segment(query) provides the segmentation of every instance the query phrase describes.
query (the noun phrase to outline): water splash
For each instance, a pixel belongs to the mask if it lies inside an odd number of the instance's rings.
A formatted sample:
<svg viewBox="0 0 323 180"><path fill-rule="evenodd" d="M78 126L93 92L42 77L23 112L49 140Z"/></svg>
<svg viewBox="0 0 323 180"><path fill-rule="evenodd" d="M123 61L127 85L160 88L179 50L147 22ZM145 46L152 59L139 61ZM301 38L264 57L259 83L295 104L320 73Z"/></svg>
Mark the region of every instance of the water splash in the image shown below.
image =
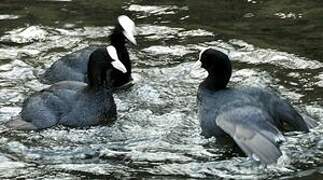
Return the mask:
<svg viewBox="0 0 323 180"><path fill-rule="evenodd" d="M32 93L46 87L38 81L37 74L48 67L61 56L92 44L105 45L113 26L85 26L81 29L70 23L58 28L37 25L17 28L4 33L0 39L8 45L1 45L0 84L0 178L111 178L166 177L201 178L266 179L284 176L291 177L296 173L322 165L322 130L323 109L319 97L314 96L314 100L303 104L302 99L310 97L317 87L321 87L321 75L320 71L323 66L320 62L276 50L260 48L247 42L235 39L227 41L214 40L214 33L203 29L186 29L182 27L172 27L148 24L138 24L138 28L140 43L138 49L131 48L130 55L134 65L135 85L114 95L118 110L118 121L109 126L80 129L57 127L38 132L21 132L9 131L1 125L20 112L23 100ZM228 149L219 146L214 138L206 139L200 135L201 131L196 112L196 93L198 85L206 75L205 71L192 72L192 66L197 57L199 51L206 47L213 47L227 53L233 62L234 66L230 87L247 86L270 87L295 104L301 111L319 121L319 125L308 134L296 133L286 133L287 141L281 146L285 156L279 160L279 164L265 168L244 157L238 157ZM127 11L138 13L140 18L146 18L150 15L159 16L172 16L183 11L187 11L188 7L172 6L145 6L134 4L125 6ZM305 91L303 84L311 90ZM290 85L290 78L296 83Z"/></svg>

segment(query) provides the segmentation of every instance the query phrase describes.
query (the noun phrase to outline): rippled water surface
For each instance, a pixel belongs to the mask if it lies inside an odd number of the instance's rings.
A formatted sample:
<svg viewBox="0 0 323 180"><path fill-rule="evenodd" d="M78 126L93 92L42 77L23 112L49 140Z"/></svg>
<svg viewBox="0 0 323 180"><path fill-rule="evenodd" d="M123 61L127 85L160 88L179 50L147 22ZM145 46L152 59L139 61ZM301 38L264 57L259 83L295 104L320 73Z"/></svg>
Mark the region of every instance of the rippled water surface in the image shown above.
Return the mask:
<svg viewBox="0 0 323 180"><path fill-rule="evenodd" d="M4 123L20 112L22 103L27 96L48 86L39 82L38 76L56 60L69 53L93 44L106 44L108 36L118 15L127 14L138 24L138 46L129 46L130 54L134 67L135 86L114 94L118 109L118 120L113 126L84 129L73 129L62 127L57 127L38 132L13 132L0 125L0 179L11 178L39 178L56 179L101 178L183 179L206 178L266 179L271 178L311 178L318 179L323 177L323 114L322 93L323 83L322 18L321 1L253 1L249 0L229 1L212 0L198 1L189 0L177 1L115 0L111 1L99 0L35 0L31 1L11 0L1 0L0 5L0 124ZM215 139L206 139L201 136L196 113L196 92L198 84L205 76L205 72L191 72L191 67L199 51L206 47L213 47L227 53L233 62L234 71L230 86L250 85L271 88L293 104L304 116L309 115L319 122L319 126L307 134L292 132L286 134L287 140L281 147L284 154L277 164L265 168L218 145Z"/></svg>

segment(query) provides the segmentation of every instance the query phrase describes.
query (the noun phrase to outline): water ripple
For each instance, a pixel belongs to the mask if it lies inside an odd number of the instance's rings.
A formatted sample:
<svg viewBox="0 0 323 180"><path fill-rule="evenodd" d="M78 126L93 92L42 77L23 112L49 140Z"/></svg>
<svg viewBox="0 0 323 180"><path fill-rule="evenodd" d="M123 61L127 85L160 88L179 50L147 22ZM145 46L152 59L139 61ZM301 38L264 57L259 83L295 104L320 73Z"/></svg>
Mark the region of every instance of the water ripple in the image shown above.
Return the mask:
<svg viewBox="0 0 323 180"><path fill-rule="evenodd" d="M154 6L144 5L132 4L125 10L129 11L140 12L148 14L159 15L174 14L176 13L175 10L188 10L188 7L169 6Z"/></svg>
<svg viewBox="0 0 323 180"><path fill-rule="evenodd" d="M21 132L9 131L1 125L20 112L22 103L26 96L47 86L38 81L37 74L44 70L60 57L68 53L92 44L107 44L106 38L112 30L111 26L77 28L72 24L66 24L63 29L43 26L32 26L10 30L0 39L7 44L0 47L1 58L0 69L0 162L0 178L56 178L88 178L114 178L159 177L208 178L259 179L275 178L283 176L291 176L296 172L309 169L321 165L323 144L322 135L323 104L317 100L307 103L302 103L302 98L312 95L313 89L304 90L304 87L311 88L321 87L322 76L320 71L323 66L320 62L276 50L260 48L240 40L223 41L214 39L214 33L201 29L189 29L146 24L139 24L138 28L140 43L138 49L130 47L130 55L133 62L135 83L131 88L114 94L118 110L118 120L111 126L101 126L84 129L76 129L59 126L38 132ZM286 134L288 140L282 145L283 155L278 164L266 168L254 163L245 157L239 157L227 148L219 146L214 138L206 139L200 135L201 131L196 112L196 92L199 84L207 74L203 71L193 71L192 66L200 50L207 47L216 48L228 54L233 61L234 66L230 87L245 86L254 86L272 89L291 101L304 115L308 114L319 122L319 126L307 134L296 132ZM175 6L143 6L134 4L129 6L128 10L140 13L165 15L169 12L177 12L186 9Z"/></svg>

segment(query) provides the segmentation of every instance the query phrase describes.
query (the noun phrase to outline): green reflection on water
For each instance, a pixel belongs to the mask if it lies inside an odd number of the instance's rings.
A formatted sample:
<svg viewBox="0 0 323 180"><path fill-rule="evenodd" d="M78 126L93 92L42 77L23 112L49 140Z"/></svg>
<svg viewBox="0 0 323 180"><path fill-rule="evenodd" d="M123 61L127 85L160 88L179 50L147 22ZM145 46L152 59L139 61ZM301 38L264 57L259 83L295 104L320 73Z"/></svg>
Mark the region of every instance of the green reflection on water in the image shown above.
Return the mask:
<svg viewBox="0 0 323 180"><path fill-rule="evenodd" d="M246 0L211 0L207 1L187 0L165 0L157 1L139 0L135 1L115 0L76 0L69 2L40 1L4 0L0 2L0 10L1 14L9 14L20 15L22 18L16 20L4 21L0 21L0 34L15 27L38 24L60 27L66 24L73 24L80 27L85 26L97 26L110 25L119 14L130 13L134 12L127 12L121 8L128 4L133 3L145 5L167 5L188 6L189 10L185 12L179 12L174 15L163 16L161 20L169 20L168 26L191 28L202 28L216 33L218 39L241 39L264 48L274 48L314 59L323 60L322 55L323 26L322 22L323 14L323 2L318 0L304 1L306 0L270 0L250 2ZM139 21L139 22L150 23L146 21L156 22L159 16L152 16ZM297 16L283 19L275 13L282 13L286 14L291 13ZM184 20L179 19L187 14L190 17Z"/></svg>

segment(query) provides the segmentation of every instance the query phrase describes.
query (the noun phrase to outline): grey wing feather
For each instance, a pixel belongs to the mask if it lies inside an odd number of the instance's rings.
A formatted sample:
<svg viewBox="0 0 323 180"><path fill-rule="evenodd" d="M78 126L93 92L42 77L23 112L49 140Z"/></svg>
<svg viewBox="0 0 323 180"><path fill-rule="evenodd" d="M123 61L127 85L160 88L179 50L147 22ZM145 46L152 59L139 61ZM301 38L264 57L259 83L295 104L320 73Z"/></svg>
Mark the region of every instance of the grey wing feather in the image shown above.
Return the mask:
<svg viewBox="0 0 323 180"><path fill-rule="evenodd" d="M282 154L278 146L278 142L283 140L284 138L280 131L270 123L267 118L271 118L267 114L263 112L259 109L252 107L242 107L222 114L217 117L216 122L219 127L223 129L226 133L230 135L243 151L250 157L256 160L260 160L263 164L270 164L275 163Z"/></svg>

